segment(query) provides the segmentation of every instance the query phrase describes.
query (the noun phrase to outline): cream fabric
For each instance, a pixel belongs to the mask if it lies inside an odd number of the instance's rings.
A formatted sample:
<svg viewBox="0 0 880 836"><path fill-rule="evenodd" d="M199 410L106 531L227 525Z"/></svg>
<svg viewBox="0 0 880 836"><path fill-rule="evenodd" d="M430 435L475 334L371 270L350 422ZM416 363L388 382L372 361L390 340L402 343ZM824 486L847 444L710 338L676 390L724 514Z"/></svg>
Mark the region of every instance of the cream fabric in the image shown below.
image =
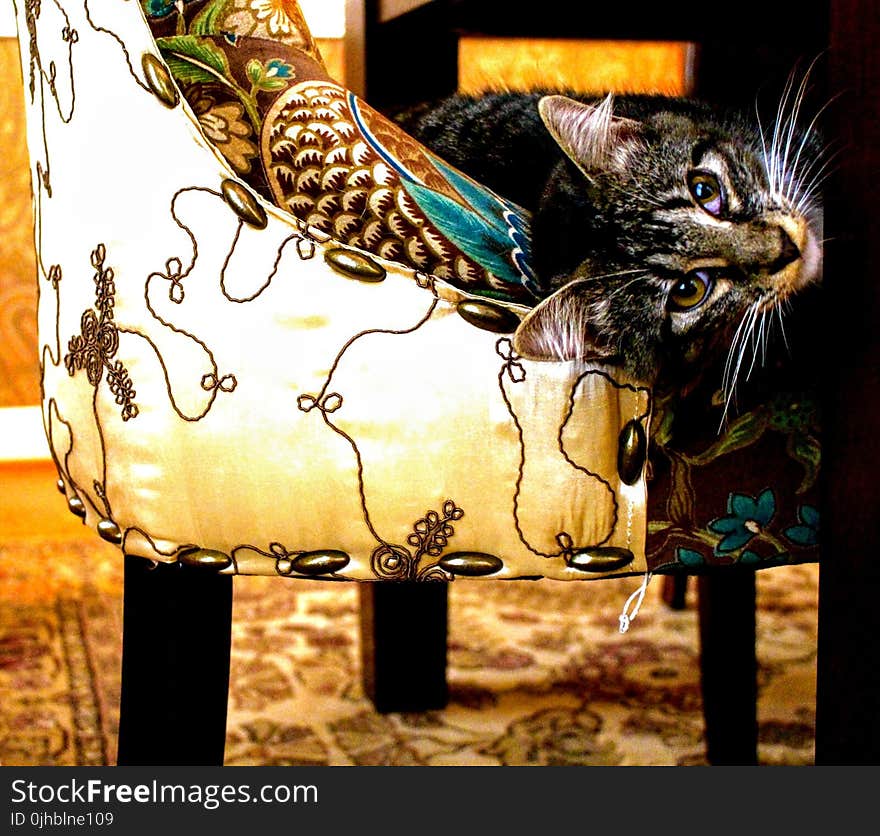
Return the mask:
<svg viewBox="0 0 880 836"><path fill-rule="evenodd" d="M618 435L632 419L647 429L651 393L612 370L572 363L532 363L513 355L509 337L473 326L455 308L468 295L437 279L373 258L388 271L384 282L364 283L330 266L324 254L337 245L260 199L269 221L262 231L242 222L221 194L221 183L233 175L205 138L185 102L169 109L146 85L140 56L158 53L137 3L99 0L41 4L35 52L31 55L24 0L16 0L26 89L33 72L33 98L27 91L39 268L39 318L46 431L69 502L85 511L85 520L128 553L168 562L193 545L231 556L231 573L298 575L292 563L301 552L338 551L350 557L333 578L453 577L437 563L456 552L488 553L504 563L491 577L580 579L606 576L571 568L565 558L593 546L629 548L635 560L612 575L645 572L645 472L629 487L618 476Z"/></svg>

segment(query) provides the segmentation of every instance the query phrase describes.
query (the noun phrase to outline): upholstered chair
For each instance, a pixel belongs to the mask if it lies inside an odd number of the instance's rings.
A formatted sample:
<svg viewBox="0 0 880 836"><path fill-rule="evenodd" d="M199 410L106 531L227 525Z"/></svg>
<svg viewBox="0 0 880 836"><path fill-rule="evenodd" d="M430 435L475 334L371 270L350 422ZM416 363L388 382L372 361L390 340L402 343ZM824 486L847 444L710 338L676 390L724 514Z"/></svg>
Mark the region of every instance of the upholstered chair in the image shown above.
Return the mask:
<svg viewBox="0 0 880 836"><path fill-rule="evenodd" d="M43 419L64 502L97 536L117 545L127 561L120 763L222 762L232 576L243 574L361 583L365 593L365 680L381 711L443 703L442 638L427 618L449 582L479 582L480 578L583 581L631 575L633 595L621 603L621 630L628 629L652 574L814 559L815 528L810 414L792 416L791 404L761 406L700 449L672 445L673 398L606 366L528 361L514 351L515 332L535 301L527 213L444 164L328 75L295 1L268 17L245 3L90 0L16 0L26 97L34 197ZM725 455L765 456L758 440L785 431L800 481L785 507L759 470L748 483L717 486L718 501L695 508L693 486ZM389 648L388 614L441 640ZM385 704L382 677L401 683L400 665L409 665L408 693Z"/></svg>

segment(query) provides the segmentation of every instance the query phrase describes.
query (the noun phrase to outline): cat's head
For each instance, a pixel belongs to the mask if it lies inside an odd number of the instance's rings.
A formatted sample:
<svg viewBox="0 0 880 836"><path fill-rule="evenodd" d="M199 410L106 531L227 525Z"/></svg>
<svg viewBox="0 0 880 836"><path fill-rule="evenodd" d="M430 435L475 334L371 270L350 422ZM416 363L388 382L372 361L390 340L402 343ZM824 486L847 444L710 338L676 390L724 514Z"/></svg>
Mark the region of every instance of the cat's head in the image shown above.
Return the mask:
<svg viewBox="0 0 880 836"><path fill-rule="evenodd" d="M758 125L739 116L721 115L706 105L677 99L634 97L588 104L554 94L539 99L540 117L567 157L554 173L535 219L535 246L552 292L525 319L514 338L514 347L524 358L558 360L585 358L620 364L642 380L653 380L660 370L713 350L713 343L724 341L735 365L742 358L734 356L790 295L818 278L822 267L821 214L813 192L819 164L813 138L796 130L792 112L764 137Z"/></svg>

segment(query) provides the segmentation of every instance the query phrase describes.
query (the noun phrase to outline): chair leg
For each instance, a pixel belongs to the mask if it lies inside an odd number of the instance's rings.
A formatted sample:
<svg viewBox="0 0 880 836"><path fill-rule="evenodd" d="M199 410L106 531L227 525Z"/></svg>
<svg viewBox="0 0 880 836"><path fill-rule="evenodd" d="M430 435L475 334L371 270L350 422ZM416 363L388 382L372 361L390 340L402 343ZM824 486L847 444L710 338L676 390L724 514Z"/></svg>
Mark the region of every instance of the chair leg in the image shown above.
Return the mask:
<svg viewBox="0 0 880 836"><path fill-rule="evenodd" d="M673 610L684 610L686 606L688 576L681 573L667 575L663 577L662 596L663 601Z"/></svg>
<svg viewBox="0 0 880 836"><path fill-rule="evenodd" d="M126 555L124 585L122 675L117 765L223 765L230 663L232 603L232 577L197 568L173 564L153 566L150 561Z"/></svg>
<svg viewBox="0 0 880 836"><path fill-rule="evenodd" d="M360 611L362 674L364 689L378 712L419 712L446 707L447 702L446 659L448 615L448 584L444 582L387 581L360 584Z"/></svg>
<svg viewBox="0 0 880 836"><path fill-rule="evenodd" d="M708 763L714 765L757 765L757 679L755 606L756 602L755 572L727 568L722 571L699 576L698 587L702 686Z"/></svg>

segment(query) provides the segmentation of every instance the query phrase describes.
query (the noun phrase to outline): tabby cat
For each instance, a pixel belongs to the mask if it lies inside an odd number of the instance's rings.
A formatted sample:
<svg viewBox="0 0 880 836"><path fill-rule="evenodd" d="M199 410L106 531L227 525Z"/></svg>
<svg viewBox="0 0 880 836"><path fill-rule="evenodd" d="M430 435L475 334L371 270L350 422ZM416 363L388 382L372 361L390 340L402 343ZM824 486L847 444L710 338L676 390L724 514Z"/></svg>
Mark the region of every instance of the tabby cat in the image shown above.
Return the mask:
<svg viewBox="0 0 880 836"><path fill-rule="evenodd" d="M803 87L790 107L783 101L774 129L766 136L757 120L685 98L647 95L584 97L547 92L458 95L396 117L402 127L449 163L533 213L533 256L544 298L529 314L515 337L515 351L530 359L591 359L622 365L641 380L653 380L661 368L683 367L709 353L715 341L724 340L729 351L726 383L735 380L744 362L744 348L764 339L773 315L792 293L818 279L822 263L821 210L817 196L823 157L814 131L800 132L796 125Z"/></svg>

